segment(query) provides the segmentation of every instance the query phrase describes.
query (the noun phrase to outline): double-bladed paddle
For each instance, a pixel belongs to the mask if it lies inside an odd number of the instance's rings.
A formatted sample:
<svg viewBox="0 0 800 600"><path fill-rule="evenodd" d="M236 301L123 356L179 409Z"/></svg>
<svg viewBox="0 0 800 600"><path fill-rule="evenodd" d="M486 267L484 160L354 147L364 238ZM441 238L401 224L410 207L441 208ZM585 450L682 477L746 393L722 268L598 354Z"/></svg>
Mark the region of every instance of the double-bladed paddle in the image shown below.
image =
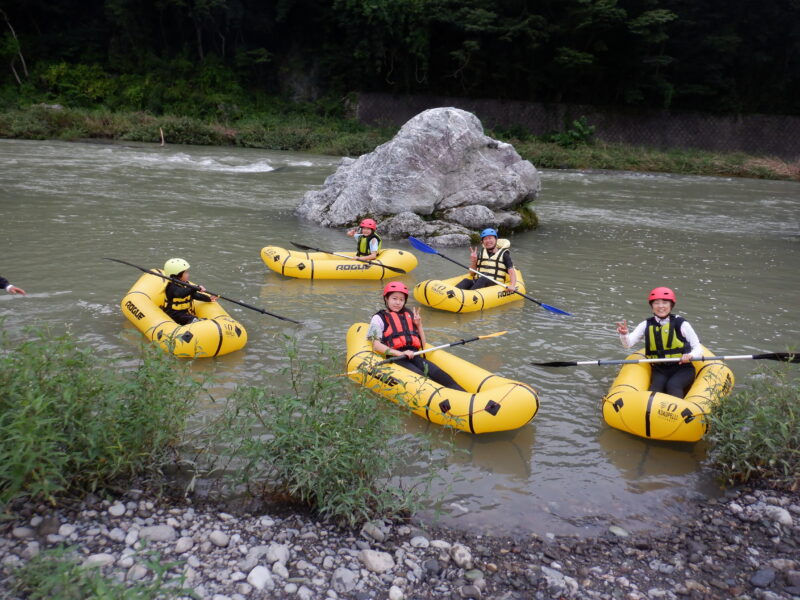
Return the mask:
<svg viewBox="0 0 800 600"><path fill-rule="evenodd" d="M536 366L553 367L565 367L587 365L613 365L647 363L672 363L679 362L681 358L676 357L674 358L636 359L606 360L571 361L536 362L530 363ZM780 361L794 363L800 363L800 355L786 352L780 353L770 353L747 355L717 356L705 356L689 362L721 361L725 360L748 359L758 360L762 359Z"/></svg>
<svg viewBox="0 0 800 600"><path fill-rule="evenodd" d="M468 343L479 340L497 337L504 335L508 332L506 331L502 331L489 334L460 340L446 344L441 345L420 350L413 353L414 357L420 355L434 351L458 345L462 345ZM395 356L380 361L368 366L372 369L381 365L401 360L402 359L407 357L404 354L399 356ZM340 375L349 375L358 373L362 371L357 370L345 373Z"/></svg>
<svg viewBox="0 0 800 600"><path fill-rule="evenodd" d="M375 266L382 267L388 270L402 274L408 273L405 270L378 262L370 261L363 261L351 256L344 254L320 249L316 248L293 242L290 243L296 247L303 250L319 252L333 255L347 259L356 261Z"/></svg>
<svg viewBox="0 0 800 600"><path fill-rule="evenodd" d="M484 274L440 253L440 252L410 235L409 240L413 247L423 252L431 254L435 254L476 274L481 277L489 280L498 285L505 287L505 284ZM546 310L559 314L571 316L571 313L543 303L526 294L515 290L514 293L534 302Z"/></svg>
<svg viewBox="0 0 800 600"><path fill-rule="evenodd" d="M200 291L211 296L215 296L249 309L286 321L302 325L300 321L278 315L257 307L224 296L207 290L203 290L198 286L185 282L180 281L176 279L162 274L133 264L119 259L105 257L105 260L109 260L130 266L144 272L161 278L193 290Z"/></svg>

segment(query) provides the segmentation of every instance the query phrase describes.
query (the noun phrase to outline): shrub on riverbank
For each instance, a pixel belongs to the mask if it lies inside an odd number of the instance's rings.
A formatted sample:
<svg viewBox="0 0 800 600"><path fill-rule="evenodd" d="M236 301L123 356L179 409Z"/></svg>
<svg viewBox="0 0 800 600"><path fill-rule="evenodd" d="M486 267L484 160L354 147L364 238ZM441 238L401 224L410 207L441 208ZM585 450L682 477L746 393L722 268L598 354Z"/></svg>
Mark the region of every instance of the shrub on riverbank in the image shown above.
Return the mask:
<svg viewBox="0 0 800 600"><path fill-rule="evenodd" d="M0 138L77 140L86 138L160 143L162 131L166 144L213 145L235 145L245 147L305 152L338 156L356 156L371 152L394 135L398 128L375 128L360 125L354 121L303 105L292 107L282 104L260 107L260 112L212 120L189 116L155 115L149 113L67 108L49 108L42 104L0 112ZM539 168L566 169L603 169L717 176L729 176L800 181L800 163L736 153L717 153L695 150L660 150L599 142L574 144L570 146L509 130L486 133L513 144L521 156Z"/></svg>
<svg viewBox="0 0 800 600"><path fill-rule="evenodd" d="M184 587L186 575L169 575L169 572L180 564L162 561L158 553L144 552L142 557L137 557L152 576L149 581L121 582L104 575L98 566L82 565L85 558L77 548L58 547L38 554L16 571L14 590L33 600L149 600L194 597L191 589Z"/></svg>
<svg viewBox="0 0 800 600"><path fill-rule="evenodd" d="M82 494L109 486L118 480L155 471L166 461L173 445L180 437L200 386L191 380L183 367L155 346L145 345L139 364L134 368L125 368L115 361L97 356L92 349L79 347L72 335L53 336L50 332L39 330L27 341L12 345L5 336L0 337L0 463L0 510L16 499L24 497L54 502L59 495L71 492Z"/></svg>
<svg viewBox="0 0 800 600"><path fill-rule="evenodd" d="M775 486L794 490L800 486L800 377L789 368L763 368L749 378L746 386L742 386L714 407L710 417L710 461L726 484L732 485L758 479L768 481Z"/></svg>
<svg viewBox="0 0 800 600"><path fill-rule="evenodd" d="M337 374L342 362L323 348L314 359L300 359L290 342L287 350L289 363L282 374L290 389L285 393L276 393L271 386L239 387L233 395L213 437L236 467L235 478L247 483L252 491L288 498L308 506L324 517L352 525L374 518L413 512L427 496L428 485L437 474L431 443L419 435L403 434L402 412L394 406L382 406L383 400L361 387L354 387ZM416 484L405 489L397 474L413 467Z"/></svg>

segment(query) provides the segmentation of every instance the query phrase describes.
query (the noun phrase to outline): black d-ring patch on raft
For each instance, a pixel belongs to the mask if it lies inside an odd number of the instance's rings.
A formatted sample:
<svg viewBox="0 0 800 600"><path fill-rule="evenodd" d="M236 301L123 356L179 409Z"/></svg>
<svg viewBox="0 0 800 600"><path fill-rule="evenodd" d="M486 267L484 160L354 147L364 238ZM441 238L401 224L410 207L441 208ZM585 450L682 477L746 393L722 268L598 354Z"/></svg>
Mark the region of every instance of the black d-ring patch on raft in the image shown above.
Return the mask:
<svg viewBox="0 0 800 600"><path fill-rule="evenodd" d="M439 410L444 414L448 413L451 409L451 405L449 399L446 399L439 403Z"/></svg>
<svg viewBox="0 0 800 600"><path fill-rule="evenodd" d="M685 423L687 424L694 420L695 417L690 409L688 407L681 411L680 416L683 417Z"/></svg>
<svg viewBox="0 0 800 600"><path fill-rule="evenodd" d="M484 409L487 413L493 416L496 416L500 409L501 405L493 400L489 400L486 405Z"/></svg>
<svg viewBox="0 0 800 600"><path fill-rule="evenodd" d="M612 407L614 408L615 412L619 412L620 409L624 406L624 402L622 398L621 397L612 403Z"/></svg>
<svg viewBox="0 0 800 600"><path fill-rule="evenodd" d="M190 330L185 332L178 338L181 340L185 343L189 343L193 338L194 337Z"/></svg>

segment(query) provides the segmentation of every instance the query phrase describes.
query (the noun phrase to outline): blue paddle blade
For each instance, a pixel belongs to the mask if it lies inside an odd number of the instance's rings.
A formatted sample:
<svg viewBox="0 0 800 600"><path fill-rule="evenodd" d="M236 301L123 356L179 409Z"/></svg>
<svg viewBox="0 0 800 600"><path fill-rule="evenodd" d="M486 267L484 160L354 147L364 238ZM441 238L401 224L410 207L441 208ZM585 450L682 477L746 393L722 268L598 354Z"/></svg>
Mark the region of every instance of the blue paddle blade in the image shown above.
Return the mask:
<svg viewBox="0 0 800 600"><path fill-rule="evenodd" d="M559 314L570 316L572 316L572 314L568 312L549 305L543 303L539 303L541 307L549 311Z"/></svg>
<svg viewBox="0 0 800 600"><path fill-rule="evenodd" d="M440 254L435 249L429 246L420 240L409 235L408 239L412 246L418 250L426 253L435 254Z"/></svg>

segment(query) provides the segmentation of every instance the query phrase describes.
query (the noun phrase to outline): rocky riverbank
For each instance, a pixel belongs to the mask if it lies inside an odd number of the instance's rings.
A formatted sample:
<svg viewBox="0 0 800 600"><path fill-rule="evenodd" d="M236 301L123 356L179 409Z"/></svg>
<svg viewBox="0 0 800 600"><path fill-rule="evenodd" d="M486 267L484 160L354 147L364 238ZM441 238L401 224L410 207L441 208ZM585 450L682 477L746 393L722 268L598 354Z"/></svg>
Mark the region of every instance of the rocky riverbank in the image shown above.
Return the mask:
<svg viewBox="0 0 800 600"><path fill-rule="evenodd" d="M344 530L299 513L282 514L265 508L232 514L222 508L153 500L134 490L114 502L90 497L74 508L22 507L15 522L5 522L0 530L0 593L6 598L24 598L13 590L14 570L45 549L62 545L74 547L77 562L95 566L117 580L144 581L153 576L144 563L143 545L160 553L163 561L175 563L171 575L185 574L185 586L194 590L197 597L216 600L284 598L313 599L529 599L566 598L613 599L800 598L800 494L745 488L730 492L726 497L697 504L682 521L661 531L632 534L613 526L601 538L581 538L552 536L517 538L466 535L459 531L430 529L414 525L381 522L369 523L359 530Z"/></svg>

